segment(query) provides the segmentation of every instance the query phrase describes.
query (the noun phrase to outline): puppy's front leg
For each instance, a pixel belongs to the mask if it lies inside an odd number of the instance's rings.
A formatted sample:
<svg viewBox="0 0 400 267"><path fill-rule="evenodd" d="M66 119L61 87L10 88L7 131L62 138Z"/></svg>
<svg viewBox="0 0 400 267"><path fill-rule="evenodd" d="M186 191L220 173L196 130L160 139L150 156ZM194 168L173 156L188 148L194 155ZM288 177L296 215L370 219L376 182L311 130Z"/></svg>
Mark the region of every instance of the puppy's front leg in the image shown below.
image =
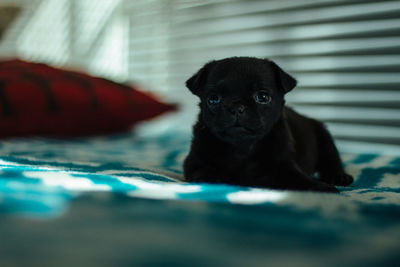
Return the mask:
<svg viewBox="0 0 400 267"><path fill-rule="evenodd" d="M281 189L288 189L306 191L317 191L322 192L337 193L339 192L337 188L331 185L316 180L310 177L303 173L296 163L292 162L288 162L278 165L277 172L277 176L273 180L274 187Z"/></svg>
<svg viewBox="0 0 400 267"><path fill-rule="evenodd" d="M198 182L213 183L221 183L221 176L214 168L209 166L207 162L192 151L185 160L183 168L184 170L184 176L186 181L200 183Z"/></svg>
<svg viewBox="0 0 400 267"><path fill-rule="evenodd" d="M186 181L190 182L199 183L222 183L221 175L211 171L206 168L202 168L194 171L190 171L192 172L186 176Z"/></svg>

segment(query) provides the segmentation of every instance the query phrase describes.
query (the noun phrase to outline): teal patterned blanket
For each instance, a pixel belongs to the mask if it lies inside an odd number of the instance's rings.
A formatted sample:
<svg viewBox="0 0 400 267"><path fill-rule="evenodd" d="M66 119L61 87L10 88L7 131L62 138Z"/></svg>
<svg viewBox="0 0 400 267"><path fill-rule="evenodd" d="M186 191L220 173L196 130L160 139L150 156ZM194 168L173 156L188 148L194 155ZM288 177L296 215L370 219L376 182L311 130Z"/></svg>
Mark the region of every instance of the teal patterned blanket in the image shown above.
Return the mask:
<svg viewBox="0 0 400 267"><path fill-rule="evenodd" d="M272 264L297 263L296 266L329 265L353 266L359 264L363 266L373 266L382 264L397 265L400 258L400 167L400 156L346 153L342 155L347 172L355 176L355 182L349 187L340 189L339 195L270 190L223 185L189 184L182 181L182 163L190 145L190 134L171 131L166 131L159 135L130 134L67 140L43 139L10 139L0 141L0 227L0 235L8 233L8 241L2 238L0 249L6 250L20 242L13 237L11 224L3 224L9 220L21 220L51 222L68 217L72 206L88 196L99 195L110 195L126 201L149 205L149 211L154 210L153 217L146 215L147 220L157 220L156 230L152 228L148 231L160 235L162 230L178 234L180 230L171 227L171 219L184 228L202 222L188 234L200 242L214 244L202 249L191 250L186 240L177 238L182 242L175 242L176 250L169 249L168 255L160 256L165 260L145 266L163 266L166 262L181 267L188 259L182 256L182 250L196 258L202 257L196 266L212 263L233 266L247 263L262 266L260 259ZM155 241L150 234L148 242L131 240L131 245L141 243L148 244L140 249L154 252ZM147 262L123 251L114 252L130 260L133 265ZM163 206L168 210L172 205L183 207L170 213L162 212ZM231 236L233 240L221 239L224 231L232 231ZM9 258L0 256L0 263L9 263L14 252ZM205 205L210 209L199 211L199 205ZM215 237L213 242L207 239L207 235ZM251 260L244 261L247 253ZM93 211L100 208L93 204ZM96 255L89 251L85 255ZM245 253L242 258L239 252ZM146 260L153 257L149 254ZM56 242L63 243L64 239Z"/></svg>

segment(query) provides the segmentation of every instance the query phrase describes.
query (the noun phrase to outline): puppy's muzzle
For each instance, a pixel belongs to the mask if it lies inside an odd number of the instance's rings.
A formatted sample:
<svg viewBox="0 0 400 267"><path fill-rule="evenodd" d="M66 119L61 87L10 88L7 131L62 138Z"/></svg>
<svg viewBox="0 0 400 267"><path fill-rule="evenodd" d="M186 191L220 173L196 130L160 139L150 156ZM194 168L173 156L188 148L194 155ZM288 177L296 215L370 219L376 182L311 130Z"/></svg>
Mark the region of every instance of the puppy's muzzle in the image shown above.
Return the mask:
<svg viewBox="0 0 400 267"><path fill-rule="evenodd" d="M244 113L246 108L243 104L233 104L228 107L228 111L233 115L237 115L236 116L240 115Z"/></svg>

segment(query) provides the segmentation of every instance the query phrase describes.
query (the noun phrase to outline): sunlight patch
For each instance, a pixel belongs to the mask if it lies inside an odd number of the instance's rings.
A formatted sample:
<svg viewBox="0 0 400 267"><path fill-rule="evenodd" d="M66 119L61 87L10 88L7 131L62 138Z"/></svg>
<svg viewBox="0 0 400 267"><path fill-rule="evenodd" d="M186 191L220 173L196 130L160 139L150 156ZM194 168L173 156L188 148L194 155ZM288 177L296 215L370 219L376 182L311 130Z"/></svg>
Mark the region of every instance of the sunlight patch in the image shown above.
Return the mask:
<svg viewBox="0 0 400 267"><path fill-rule="evenodd" d="M68 190L81 191L111 191L111 187L108 185L94 184L90 179L73 176L69 174L61 172L37 172L27 171L23 173L25 177L36 178L41 180L45 185L50 186L60 186Z"/></svg>
<svg viewBox="0 0 400 267"><path fill-rule="evenodd" d="M255 189L257 190L245 191L238 192L227 194L227 198L231 203L244 204L259 204L267 202L277 202L285 198L287 194L286 192L280 192L263 190L259 190Z"/></svg>

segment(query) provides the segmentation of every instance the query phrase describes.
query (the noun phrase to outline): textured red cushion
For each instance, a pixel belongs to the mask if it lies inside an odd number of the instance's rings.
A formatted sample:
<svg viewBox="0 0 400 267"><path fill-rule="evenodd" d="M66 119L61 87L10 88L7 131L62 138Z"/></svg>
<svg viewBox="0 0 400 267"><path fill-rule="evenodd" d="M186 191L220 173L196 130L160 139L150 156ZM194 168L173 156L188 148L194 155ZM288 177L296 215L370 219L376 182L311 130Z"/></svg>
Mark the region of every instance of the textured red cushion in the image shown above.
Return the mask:
<svg viewBox="0 0 400 267"><path fill-rule="evenodd" d="M137 122L149 119L168 111L174 110L175 106L161 102L151 95L134 88L104 79L95 77L82 73L59 69L43 64L32 63L19 60L0 61L0 137L29 135L70 136L78 136L116 132L130 129Z"/></svg>

